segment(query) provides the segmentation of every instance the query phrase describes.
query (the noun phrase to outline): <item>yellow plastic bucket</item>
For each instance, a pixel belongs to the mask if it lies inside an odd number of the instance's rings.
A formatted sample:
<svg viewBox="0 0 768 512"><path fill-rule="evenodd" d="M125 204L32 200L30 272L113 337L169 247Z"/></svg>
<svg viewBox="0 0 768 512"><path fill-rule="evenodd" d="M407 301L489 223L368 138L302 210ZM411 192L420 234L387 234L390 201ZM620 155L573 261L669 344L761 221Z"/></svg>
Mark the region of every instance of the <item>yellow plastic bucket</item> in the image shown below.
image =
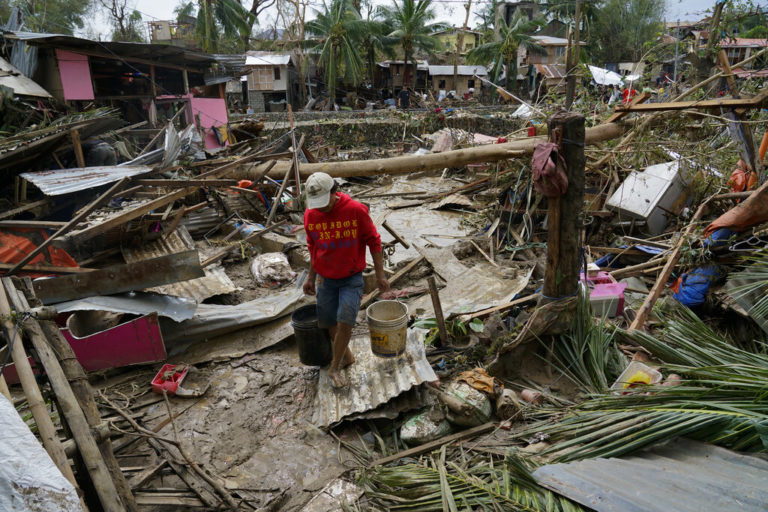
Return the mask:
<svg viewBox="0 0 768 512"><path fill-rule="evenodd" d="M366 316L370 332L371 348L373 354L382 357L395 357L405 352L407 333L408 309L406 305L397 301L386 300L374 303L366 309Z"/></svg>

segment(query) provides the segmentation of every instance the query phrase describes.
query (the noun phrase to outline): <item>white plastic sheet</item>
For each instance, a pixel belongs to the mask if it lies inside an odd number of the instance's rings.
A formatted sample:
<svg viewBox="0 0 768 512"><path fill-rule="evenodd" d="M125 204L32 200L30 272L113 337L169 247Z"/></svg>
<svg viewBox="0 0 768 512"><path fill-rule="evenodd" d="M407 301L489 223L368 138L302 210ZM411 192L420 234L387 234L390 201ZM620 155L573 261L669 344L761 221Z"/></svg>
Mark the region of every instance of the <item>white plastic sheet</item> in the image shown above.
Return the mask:
<svg viewBox="0 0 768 512"><path fill-rule="evenodd" d="M589 69L596 83L600 85L609 85L609 86L622 84L622 77L617 73L601 68L589 65Z"/></svg>
<svg viewBox="0 0 768 512"><path fill-rule="evenodd" d="M0 430L4 439L0 443L0 507L1 511L28 512L48 511L67 512L77 512L82 511L75 489L67 479L62 475L40 443L29 429L13 406L4 396L0 395Z"/></svg>

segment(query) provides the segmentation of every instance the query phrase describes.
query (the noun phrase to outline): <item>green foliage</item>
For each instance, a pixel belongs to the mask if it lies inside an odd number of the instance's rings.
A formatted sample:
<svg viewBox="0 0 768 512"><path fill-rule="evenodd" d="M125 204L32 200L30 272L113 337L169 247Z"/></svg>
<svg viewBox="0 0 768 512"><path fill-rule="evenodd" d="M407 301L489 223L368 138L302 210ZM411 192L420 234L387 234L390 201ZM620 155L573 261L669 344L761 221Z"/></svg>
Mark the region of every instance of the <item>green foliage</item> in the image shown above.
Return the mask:
<svg viewBox="0 0 768 512"><path fill-rule="evenodd" d="M637 61L642 57L645 43L654 39L662 27L663 14L665 5L664 0L603 0L596 11L588 37L588 49L593 61L600 65L608 62Z"/></svg>
<svg viewBox="0 0 768 512"><path fill-rule="evenodd" d="M759 25L753 27L742 34L741 33L741 37L748 38L768 38L768 26L763 25Z"/></svg>
<svg viewBox="0 0 768 512"><path fill-rule="evenodd" d="M75 30L84 28L88 15L92 12L93 4L92 0L10 0L10 7L19 7L24 17L24 29L29 31L73 34Z"/></svg>
<svg viewBox="0 0 768 512"><path fill-rule="evenodd" d="M362 476L361 482L366 488L368 496L374 498L389 510L445 511L472 510L513 510L525 512L550 511L578 512L584 509L570 501L536 485L531 473L534 468L528 461L511 455L500 461L484 458L471 453L456 453L446 460L446 449L443 445L437 457L423 458L420 462L394 467L377 466Z"/></svg>
<svg viewBox="0 0 768 512"><path fill-rule="evenodd" d="M187 16L196 16L195 33L197 43L203 51L213 53L228 50L233 51L244 50L244 43L248 40L255 18L238 0L198 0L196 7L193 1L182 2L173 10L179 20Z"/></svg>
<svg viewBox="0 0 768 512"><path fill-rule="evenodd" d="M323 2L323 11L316 11L316 18L306 24L306 32L315 37L312 42L314 46L313 50L319 54L318 62L323 70L330 96L329 109L333 109L336 97L336 84L340 75L346 83L357 85L362 78L364 65L359 51L360 43L365 33L366 25L350 0L331 0L330 4Z"/></svg>
<svg viewBox="0 0 768 512"><path fill-rule="evenodd" d="M517 76L517 62L518 48L525 48L529 53L546 54L546 50L533 39L532 34L544 23L544 19L530 20L523 14L521 10L517 10L511 20L509 25L502 19L500 19L499 34L498 40L479 45L467 54L467 62L471 64L487 65L492 62L490 73L492 81L496 82L506 66L506 82L505 86L508 90L515 88L516 80L510 79Z"/></svg>
<svg viewBox="0 0 768 512"><path fill-rule="evenodd" d="M392 6L381 6L380 11L380 16L390 27L391 31L387 36L388 40L402 49L405 67L404 84L408 86L410 75L409 62L413 62L415 58L415 53L419 51L431 54L439 49L439 41L432 36L436 32L448 28L447 24L440 22L434 22L436 15L432 5L432 0L404 0L400 3L394 0Z"/></svg>

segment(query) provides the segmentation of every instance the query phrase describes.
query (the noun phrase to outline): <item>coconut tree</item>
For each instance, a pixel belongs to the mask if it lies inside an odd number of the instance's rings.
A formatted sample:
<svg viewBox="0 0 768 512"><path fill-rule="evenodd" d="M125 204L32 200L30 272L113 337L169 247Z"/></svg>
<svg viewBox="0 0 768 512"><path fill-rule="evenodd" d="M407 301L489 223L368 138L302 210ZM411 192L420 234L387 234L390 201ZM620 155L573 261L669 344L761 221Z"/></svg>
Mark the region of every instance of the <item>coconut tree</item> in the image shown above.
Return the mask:
<svg viewBox="0 0 768 512"><path fill-rule="evenodd" d="M363 74L363 62L359 51L360 43L365 32L366 25L352 4L351 0L332 0L330 4L323 3L323 11L316 11L316 18L306 24L306 31L315 37L313 50L318 53L318 62L323 70L330 96L329 111L334 108L336 97L336 83L340 74L346 83L357 85Z"/></svg>
<svg viewBox="0 0 768 512"><path fill-rule="evenodd" d="M405 66L404 85L409 83L409 62L415 60L414 53L419 50L432 54L439 48L439 41L432 36L436 32L448 28L447 24L440 22L432 23L436 16L435 12L432 8L432 0L404 0L399 4L394 0L392 6L382 6L381 11L382 18L392 27L392 31L388 34L388 38L402 49Z"/></svg>
<svg viewBox="0 0 768 512"><path fill-rule="evenodd" d="M377 55L383 54L391 58L395 56L393 42L386 36L393 31L391 26L384 20L369 17L366 21L366 30L361 43L361 48L363 51L368 73L368 78L373 85L374 81L374 73Z"/></svg>
<svg viewBox="0 0 768 512"><path fill-rule="evenodd" d="M506 67L505 87L509 90L516 88L516 80L512 81L510 77L517 77L517 63L518 49L522 48L531 53L543 55L547 53L546 49L537 43L531 34L544 23L542 19L529 20L521 10L516 10L508 25L504 19L499 19L499 38L494 41L480 45L470 51L467 56L467 61L472 64L486 64L492 61L491 74L492 81L496 82L501 74L502 70Z"/></svg>
<svg viewBox="0 0 768 512"><path fill-rule="evenodd" d="M246 40L245 35L250 33L252 25L252 14L236 0L198 0L197 4L196 23L195 29L198 41L203 51L208 52L217 52L221 46L223 36L231 40L242 38ZM191 1L180 3L174 11L179 19L185 16L192 16L195 10L195 4Z"/></svg>

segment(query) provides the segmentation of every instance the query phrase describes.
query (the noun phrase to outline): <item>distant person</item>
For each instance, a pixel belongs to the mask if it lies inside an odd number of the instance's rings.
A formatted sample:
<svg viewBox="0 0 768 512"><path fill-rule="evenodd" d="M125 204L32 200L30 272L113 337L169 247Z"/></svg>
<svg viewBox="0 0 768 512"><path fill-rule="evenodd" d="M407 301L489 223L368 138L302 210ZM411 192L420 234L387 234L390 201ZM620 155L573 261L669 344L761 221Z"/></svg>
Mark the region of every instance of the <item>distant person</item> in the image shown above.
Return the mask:
<svg viewBox="0 0 768 512"><path fill-rule="evenodd" d="M410 100L411 92L409 88L405 87L399 92L398 97L399 101L399 105L401 109L408 109L410 106Z"/></svg>
<svg viewBox="0 0 768 512"><path fill-rule="evenodd" d="M630 85L623 90L622 95L622 102L623 104L627 104L631 102L633 98L637 95L637 90L635 89Z"/></svg>

